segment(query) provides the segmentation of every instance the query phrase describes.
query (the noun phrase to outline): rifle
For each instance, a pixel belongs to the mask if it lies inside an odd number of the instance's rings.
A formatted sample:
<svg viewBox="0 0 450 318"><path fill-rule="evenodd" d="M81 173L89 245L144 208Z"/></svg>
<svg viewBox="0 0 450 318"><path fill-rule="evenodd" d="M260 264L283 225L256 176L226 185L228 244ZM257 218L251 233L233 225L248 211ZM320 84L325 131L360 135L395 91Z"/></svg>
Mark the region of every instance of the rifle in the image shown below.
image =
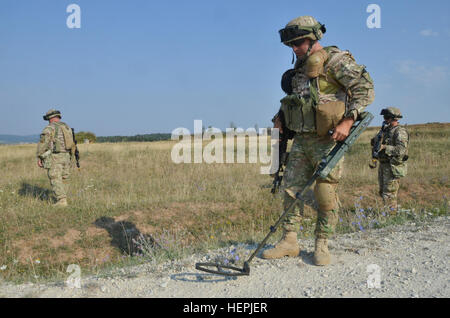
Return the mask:
<svg viewBox="0 0 450 318"><path fill-rule="evenodd" d="M79 152L77 145L77 141L76 141L74 128L71 128L73 137L73 141L75 145L74 150L75 148L74 152L72 149L72 156L74 156L76 161L76 165L80 170L80 166L79 159L80 159Z"/></svg>
<svg viewBox="0 0 450 318"><path fill-rule="evenodd" d="M386 121L383 121L382 127L375 137L371 140L373 141L372 148L372 160L370 164L369 162L369 166L371 169L375 169L377 167L377 163L379 159L380 148L381 148L383 142L385 129L388 125Z"/></svg>
<svg viewBox="0 0 450 318"><path fill-rule="evenodd" d="M270 226L270 231L244 264L242 269L233 266L225 265L218 263L196 263L196 269L202 271L215 274L227 276L242 276L250 274L250 267L249 265L252 260L264 246L269 238L276 230L285 218L291 211L297 203L297 200L302 200L307 191L319 177L325 179L344 155L345 153L367 127L374 117L370 112L364 112L352 127L349 136L343 141L337 142L330 152L322 158L314 173L302 190L295 194L295 199L282 214L274 226ZM230 271L224 271L224 269L228 269Z"/></svg>
<svg viewBox="0 0 450 318"><path fill-rule="evenodd" d="M281 185L283 177L280 173L284 173L284 168L287 162L289 154L287 151L287 147L288 141L294 137L295 133L291 130L287 128L285 122L284 113L280 110L278 114L274 117L280 119L282 126L283 133L280 133L279 140L279 150L278 154L279 156L278 165L278 169L274 175L273 186L271 190L271 194L275 194Z"/></svg>

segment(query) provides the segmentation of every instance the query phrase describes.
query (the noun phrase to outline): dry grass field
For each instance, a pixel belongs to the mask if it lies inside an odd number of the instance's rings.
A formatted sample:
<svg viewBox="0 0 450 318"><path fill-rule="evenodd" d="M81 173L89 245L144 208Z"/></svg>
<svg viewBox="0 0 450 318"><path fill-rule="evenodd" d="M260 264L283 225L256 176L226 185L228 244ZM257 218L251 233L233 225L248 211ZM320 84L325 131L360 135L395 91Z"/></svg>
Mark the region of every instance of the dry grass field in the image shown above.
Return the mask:
<svg viewBox="0 0 450 318"><path fill-rule="evenodd" d="M173 164L170 157L171 149L175 142L98 144L80 145L82 170L73 169L69 185L68 199L70 206L66 208L55 208L51 206L52 194L45 170L38 168L35 158L35 145L0 146L0 278L12 281L39 281L67 277L66 269L69 264L79 264L84 273L99 273L111 267L174 258L198 251L240 242L256 242L262 238L279 215L282 207L280 197L271 195L270 190L272 179L259 173L260 164ZM429 124L408 127L411 136L410 155L408 174L401 182L399 202L405 210L392 217L381 210L381 201L378 196L377 173L367 167L370 160L369 140L376 132L376 128L369 128L353 147L345 159L346 172L339 189L340 198L343 206L337 232L357 231L413 219L448 213L449 185L449 148L450 124ZM308 210L299 237L312 235L314 225L313 210ZM143 256L134 243L140 237L145 237L149 246L156 246L153 253L150 247Z"/></svg>

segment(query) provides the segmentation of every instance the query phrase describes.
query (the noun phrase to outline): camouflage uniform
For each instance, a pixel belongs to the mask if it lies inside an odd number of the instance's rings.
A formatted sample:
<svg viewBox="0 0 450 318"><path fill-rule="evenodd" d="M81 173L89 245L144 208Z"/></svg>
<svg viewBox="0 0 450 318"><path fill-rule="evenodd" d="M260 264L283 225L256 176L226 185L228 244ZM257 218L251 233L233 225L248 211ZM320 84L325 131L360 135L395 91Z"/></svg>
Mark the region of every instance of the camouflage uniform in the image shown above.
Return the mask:
<svg viewBox="0 0 450 318"><path fill-rule="evenodd" d="M380 163L378 173L379 189L379 193L383 200L385 206L393 210L397 210L397 195L399 187L399 179L407 174L407 165L406 161L408 154L409 135L406 129L403 126L397 125L395 126L388 126L388 127L383 134L383 141L382 143L386 148L380 152L379 159Z"/></svg>
<svg viewBox="0 0 450 318"><path fill-rule="evenodd" d="M346 112L344 116L356 119L359 113L374 100L373 82L364 66L356 64L350 52L340 50L336 47L323 48L328 52L328 59L324 65L324 75L320 75L318 79L318 93L319 105L331 102L339 101L346 102ZM286 191L284 201L285 209L294 199L291 195L301 189L312 175L321 158L325 155L334 147L335 143L329 136L319 137L313 128L306 132L297 132L290 152L285 174L283 186ZM315 233L317 238L328 238L333 231L338 219L339 200L336 192L336 188L342 174L344 158L341 160L326 179L320 179L316 182L315 191L316 200L319 206L317 223ZM310 80L306 74L306 61L298 61L295 66L296 73L292 80L293 94L309 95L308 87ZM299 203L298 207L284 221L283 228L288 231L297 231L303 208L303 203Z"/></svg>
<svg viewBox="0 0 450 318"><path fill-rule="evenodd" d="M67 129L71 129L64 123L60 121L50 123L45 127L40 136L40 140L37 147L37 157L43 162L43 168L47 169L48 176L57 201L61 202L66 200L67 196L66 182L70 175L71 161L71 155L70 150L66 150L65 140L61 126L65 125ZM51 110L47 114L51 113L55 110Z"/></svg>
<svg viewBox="0 0 450 318"><path fill-rule="evenodd" d="M290 21L285 28L279 31L281 40L285 45L300 48L301 52L306 50L305 44L309 45L307 51L297 61L293 70L288 70L282 77L282 88L288 95L281 100L281 108L276 118L294 133L294 139L284 174L282 187L284 195L284 205L285 211L295 199L295 194L305 186L322 158L337 144L327 133L338 125L343 118L357 119L359 115L374 99L373 82L363 65L358 65L349 51L342 51L336 47L329 47L313 49L316 42L321 39L326 30L325 26L309 16L303 16ZM342 174L343 157L327 177L317 179L314 189L314 194L318 207L318 216L315 232L316 237L314 259L315 265L326 265L330 263L327 238L333 233L338 219L339 203L336 188ZM262 258L271 259L287 256L296 257L300 249L297 240L298 225L304 208L304 202L300 202L285 218L283 224L283 237L272 249L263 251Z"/></svg>

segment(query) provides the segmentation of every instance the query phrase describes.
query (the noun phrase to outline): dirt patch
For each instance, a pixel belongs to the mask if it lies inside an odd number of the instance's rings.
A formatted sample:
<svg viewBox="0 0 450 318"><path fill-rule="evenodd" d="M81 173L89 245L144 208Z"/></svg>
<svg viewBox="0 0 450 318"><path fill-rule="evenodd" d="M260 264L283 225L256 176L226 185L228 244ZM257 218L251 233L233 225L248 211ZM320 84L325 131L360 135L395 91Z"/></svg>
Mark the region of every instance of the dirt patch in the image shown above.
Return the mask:
<svg viewBox="0 0 450 318"><path fill-rule="evenodd" d="M133 222L142 233L151 234L161 230L165 228L174 231L181 230L194 224L199 217L212 213L223 213L231 210L238 211L239 205L234 203L185 203L175 202L163 207L150 209L146 211L139 210L135 211L131 211L113 218L116 222L125 221Z"/></svg>
<svg viewBox="0 0 450 318"><path fill-rule="evenodd" d="M88 238L96 237L97 236L104 235L105 233L105 231L94 226L89 226L85 233Z"/></svg>
<svg viewBox="0 0 450 318"><path fill-rule="evenodd" d="M35 256L34 249L29 240L20 240L13 243L13 248L17 251L16 260L22 264L28 264L33 260Z"/></svg>
<svg viewBox="0 0 450 318"><path fill-rule="evenodd" d="M89 249L86 253L84 247L76 247L76 241L82 239L82 234L80 231L73 229L69 229L64 236L58 237L54 237L50 234L42 235L44 234L35 235L26 240L19 240L13 243L13 246L17 253L16 258L19 263L24 264L30 264L30 262L43 261L59 263L64 262L76 262L88 257L94 250L98 252L102 250L101 255L110 253L112 249L108 246L98 249ZM44 261L38 251L42 251L43 245L51 249L67 248L71 252L59 251L56 256L50 256ZM91 236L105 235L103 230L92 227L85 231ZM96 257L100 258L101 256Z"/></svg>
<svg viewBox="0 0 450 318"><path fill-rule="evenodd" d="M49 243L52 248L57 248L61 246L69 246L73 245L76 240L80 239L81 232L73 229L69 229L63 237L51 239Z"/></svg>
<svg viewBox="0 0 450 318"><path fill-rule="evenodd" d="M73 246L76 240L80 239L81 232L73 229L69 229L64 236L60 237L53 237L48 234L44 235L44 234L35 235L31 236L28 240L22 240L16 241L13 245L17 253L17 261L23 264L30 264L30 262L35 262L36 260L40 260L41 256L37 254L36 255L37 251L42 251L42 245L46 245L51 248L56 249L63 246L68 247Z"/></svg>

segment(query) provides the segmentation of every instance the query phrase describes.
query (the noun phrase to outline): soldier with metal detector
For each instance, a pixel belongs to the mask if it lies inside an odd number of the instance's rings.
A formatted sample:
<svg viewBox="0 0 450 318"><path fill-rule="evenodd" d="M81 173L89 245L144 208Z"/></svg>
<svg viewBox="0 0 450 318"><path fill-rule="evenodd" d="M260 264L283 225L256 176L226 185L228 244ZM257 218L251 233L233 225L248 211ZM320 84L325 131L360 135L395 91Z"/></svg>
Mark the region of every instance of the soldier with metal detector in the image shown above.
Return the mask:
<svg viewBox="0 0 450 318"><path fill-rule="evenodd" d="M317 224L315 232L316 236L314 259L315 265L325 265L330 263L330 255L328 249L328 237L333 233L338 217L339 206L336 188L342 173L343 155L367 127L373 118L372 114L362 111L374 100L373 82L363 65L358 65L349 51L342 51L335 47L322 47L318 42L325 32L325 27L310 16L303 16L290 21L285 28L279 31L283 43L291 48L298 58L294 68L283 75L283 89L288 95L281 100L281 108L273 120L282 135L287 132L286 128L293 132L293 143L282 180L282 189L284 193L284 210L277 222L270 227L270 231L244 264L243 269L218 263L197 263L196 268L201 271L228 276L249 275L251 261L265 245L270 236L281 226L283 230L283 237L274 248L266 250L261 254L263 258L280 258L286 256L298 256L300 249L297 239L298 220L300 220L305 195L309 187L314 186L315 198L319 206ZM279 174L275 174L274 192L280 180Z"/></svg>
<svg viewBox="0 0 450 318"><path fill-rule="evenodd" d="M284 207L289 206L295 199L295 194L307 183L322 158L339 142L345 140L353 124L364 110L374 99L373 81L363 65L358 65L350 52L341 50L334 46L322 47L319 42L326 30L324 26L311 16L301 16L289 22L286 27L279 31L282 43L291 48L297 59L295 67L284 74L283 80L287 96L282 99L280 110L274 119L275 125L283 133L282 119L287 128L295 133L293 143L284 173L282 187L284 191ZM330 263L330 255L328 249L328 238L333 232L338 219L339 204L336 189L342 174L343 160L341 159L327 177L317 179L314 188L315 199L319 207L315 233L316 237L314 259L315 265L325 265ZM262 257L267 259L280 258L286 256L297 257L301 249L297 240L297 232L305 204L300 200L293 212L288 215L282 225L283 233L281 241L276 244L275 248L263 251ZM330 138L329 131L333 131Z"/></svg>

